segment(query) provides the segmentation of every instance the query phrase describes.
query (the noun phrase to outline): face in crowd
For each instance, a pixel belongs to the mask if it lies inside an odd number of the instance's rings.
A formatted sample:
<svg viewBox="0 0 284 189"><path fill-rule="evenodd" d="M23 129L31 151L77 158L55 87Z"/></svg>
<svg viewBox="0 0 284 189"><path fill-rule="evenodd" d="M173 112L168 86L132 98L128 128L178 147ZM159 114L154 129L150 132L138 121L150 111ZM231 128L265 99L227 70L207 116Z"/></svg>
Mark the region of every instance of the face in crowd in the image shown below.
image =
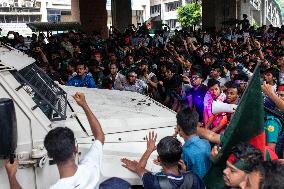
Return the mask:
<svg viewBox="0 0 284 189"><path fill-rule="evenodd" d="M128 79L130 84L134 84L136 82L137 74L134 72L130 72L128 75Z"/></svg>
<svg viewBox="0 0 284 189"><path fill-rule="evenodd" d="M211 95L214 100L216 99L220 96L221 92L220 86L217 84L213 85L213 86L209 88L209 91Z"/></svg>
<svg viewBox="0 0 284 189"><path fill-rule="evenodd" d="M139 64L138 65L138 69L142 72L147 71L147 67L148 68L146 64L142 63L141 63Z"/></svg>
<svg viewBox="0 0 284 189"><path fill-rule="evenodd" d="M170 69L167 69L165 73L165 79L170 80L174 74Z"/></svg>
<svg viewBox="0 0 284 189"><path fill-rule="evenodd" d="M193 74L191 77L191 84L195 87L200 86L202 83L202 78L198 75L197 74Z"/></svg>
<svg viewBox="0 0 284 189"><path fill-rule="evenodd" d="M220 76L220 70L218 69L212 69L210 72L210 77L212 78L216 78L217 80Z"/></svg>
<svg viewBox="0 0 284 189"><path fill-rule="evenodd" d="M226 101L230 104L236 102L239 97L238 93L238 89L236 88L228 88L226 91Z"/></svg>
<svg viewBox="0 0 284 189"><path fill-rule="evenodd" d="M284 56L282 56L278 58L277 61L277 65L279 66L283 66L284 64Z"/></svg>
<svg viewBox="0 0 284 189"><path fill-rule="evenodd" d="M130 65L134 63L134 60L133 56L130 55L126 57L126 62L124 62L128 65Z"/></svg>
<svg viewBox="0 0 284 189"><path fill-rule="evenodd" d="M94 55L94 59L98 61L100 63L102 61L102 57L100 53L96 52Z"/></svg>
<svg viewBox="0 0 284 189"><path fill-rule="evenodd" d="M238 187L242 181L246 178L246 173L243 171L237 168L231 163L228 160L226 164L227 166L225 170L224 168L223 174L223 178L226 185L232 187Z"/></svg>
<svg viewBox="0 0 284 189"><path fill-rule="evenodd" d="M274 83L274 82L276 78L273 77L272 73L268 72L264 74L264 80L269 84Z"/></svg>
<svg viewBox="0 0 284 189"><path fill-rule="evenodd" d="M116 53L109 53L109 61L112 63L116 62L117 58L115 54Z"/></svg>
<svg viewBox="0 0 284 189"><path fill-rule="evenodd" d="M118 71L118 69L116 65L117 64L111 64L110 67L110 71L112 75L116 75Z"/></svg>
<svg viewBox="0 0 284 189"><path fill-rule="evenodd" d="M76 69L77 75L81 77L82 76L86 73L86 69L85 65L81 64L83 65L77 65Z"/></svg>

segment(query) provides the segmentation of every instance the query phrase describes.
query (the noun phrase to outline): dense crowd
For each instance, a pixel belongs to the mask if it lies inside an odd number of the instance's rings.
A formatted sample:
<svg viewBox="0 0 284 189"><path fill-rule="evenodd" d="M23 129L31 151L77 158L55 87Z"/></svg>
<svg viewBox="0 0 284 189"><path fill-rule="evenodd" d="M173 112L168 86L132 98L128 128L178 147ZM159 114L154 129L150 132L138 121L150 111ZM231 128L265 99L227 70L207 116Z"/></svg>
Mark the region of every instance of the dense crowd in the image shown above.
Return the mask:
<svg viewBox="0 0 284 189"><path fill-rule="evenodd" d="M104 39L97 31L91 34L71 31L63 34L46 36L34 34L27 39L15 32L10 33L14 38L4 37L3 41L35 58L36 64L54 80L63 85L137 92L149 96L168 107L177 112L177 124L176 133L185 140L183 145L174 137L166 137L159 141L157 147L155 144L157 136L153 133L149 133L147 140L147 149L139 161L122 160L125 167L139 175L142 179L144 188L149 189L162 188L206 188L202 180L208 172L212 166L211 157L217 154L222 143L221 138L233 116L231 113L212 114L212 101L217 101L237 106L257 65L261 68L263 99L265 108L264 123L267 149L270 153L270 160L283 159L284 137L282 130L284 106L284 28L275 28L271 26L263 26L259 28L250 27L245 17L240 25L219 30L196 30L184 29L180 31L170 32L167 27L156 31L154 36L150 36L146 24L136 28L132 25L122 33L113 27L108 39ZM284 169L281 160L275 161L265 161L262 152L251 145L246 143L241 143L233 148L232 153L223 172L226 188L283 189ZM96 140L80 170L73 172L74 177L68 181L60 181L51 188L74 188L75 178L81 178L84 169L82 167L88 165L98 169L97 163L89 165L91 158L99 161L102 145L104 141L103 133L99 123L88 107L83 94L76 94L75 99L88 115L95 120L91 126ZM72 132L65 128L51 131L45 139L45 146L50 156L54 159L62 173L66 161L74 160L73 151L59 157L61 149L59 145L61 140L70 137L70 147L74 146ZM161 165L164 178L145 169L147 161L154 150L158 152L157 164ZM117 179L101 184L100 188L105 188L114 183L127 188L127 183ZM98 179L78 188L94 188L97 184ZM98 170L83 178L82 182L92 177L98 177Z"/></svg>

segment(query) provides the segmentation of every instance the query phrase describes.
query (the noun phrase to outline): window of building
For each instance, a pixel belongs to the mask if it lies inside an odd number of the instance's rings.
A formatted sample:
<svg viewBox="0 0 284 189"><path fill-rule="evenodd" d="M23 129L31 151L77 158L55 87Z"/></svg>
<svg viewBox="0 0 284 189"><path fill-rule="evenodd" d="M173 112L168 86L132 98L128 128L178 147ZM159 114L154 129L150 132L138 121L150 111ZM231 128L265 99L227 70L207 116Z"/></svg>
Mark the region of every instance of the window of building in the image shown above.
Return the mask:
<svg viewBox="0 0 284 189"><path fill-rule="evenodd" d="M61 10L55 9L51 9L47 10L47 18L48 22L60 22L61 18Z"/></svg>
<svg viewBox="0 0 284 189"><path fill-rule="evenodd" d="M180 1L176 1L174 2L166 3L165 6L165 12L176 11L176 10L180 5L181 7L181 2Z"/></svg>
<svg viewBox="0 0 284 189"><path fill-rule="evenodd" d="M161 12L161 5L153 5L155 6L151 6L150 9L151 14L156 14Z"/></svg>
<svg viewBox="0 0 284 189"><path fill-rule="evenodd" d="M177 24L177 20L175 19L169 19L171 20L166 20L166 22L171 29L175 29Z"/></svg>

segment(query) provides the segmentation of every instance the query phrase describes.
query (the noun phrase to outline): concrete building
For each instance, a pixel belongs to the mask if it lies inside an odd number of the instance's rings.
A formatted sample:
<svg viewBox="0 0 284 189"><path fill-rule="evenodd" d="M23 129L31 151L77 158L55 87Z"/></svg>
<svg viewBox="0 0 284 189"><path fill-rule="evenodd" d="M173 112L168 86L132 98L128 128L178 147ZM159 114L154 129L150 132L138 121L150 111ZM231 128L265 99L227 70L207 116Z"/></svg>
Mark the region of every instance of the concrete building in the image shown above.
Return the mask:
<svg viewBox="0 0 284 189"><path fill-rule="evenodd" d="M68 20L70 20L71 16L71 0L7 0L0 0L0 23L16 23L37 22L35 21L42 22L58 22Z"/></svg>
<svg viewBox="0 0 284 189"><path fill-rule="evenodd" d="M2 30L2 35L6 35L7 31L16 31L24 35L29 35L33 32L26 26L26 23L31 22L62 22L71 21L71 0L0 0L0 27Z"/></svg>
<svg viewBox="0 0 284 189"><path fill-rule="evenodd" d="M267 25L271 23L275 26L280 26L281 22L279 6L275 2L275 0L202 0L202 27L205 28L216 27L221 28L223 22L229 19L242 19L242 14L247 12L250 20L260 20L259 25L263 24ZM100 31L107 36L107 24L110 24L110 20L108 23L108 14L106 7L107 0L71 0L72 14L73 21L80 21L83 27L86 32L90 32L95 30ZM176 9L179 6L192 1L193 0L150 0L150 16L153 18L160 19L165 23L169 24L172 29L178 27ZM128 26L132 21L132 9L131 0L111 0L112 25L122 29ZM145 7L145 12L147 12L147 7ZM258 16L262 18L257 18Z"/></svg>
<svg viewBox="0 0 284 189"><path fill-rule="evenodd" d="M137 23L142 23L146 21L150 18L150 0L132 0L131 3L131 23L135 25L137 25ZM106 4L107 14L108 15L107 22L107 26L109 27L113 25L113 21L112 14L114 13L112 10L112 0L107 0Z"/></svg>
<svg viewBox="0 0 284 189"><path fill-rule="evenodd" d="M222 26L222 22L232 19L236 19L241 20L243 14L247 14L251 24L255 22L259 25L272 25L276 27L281 26L282 22L281 14L281 10L278 4L273 0L213 0L215 1L209 0L203 0L203 6L202 10L203 18L203 27L207 28L216 26L220 28Z"/></svg>
<svg viewBox="0 0 284 189"><path fill-rule="evenodd" d="M278 4L273 0L243 0L238 2L237 4L240 11L238 11L238 18L241 18L243 14L247 14L248 15L251 22L255 22L259 25L266 25L281 26L282 21L281 14L281 10Z"/></svg>
<svg viewBox="0 0 284 189"><path fill-rule="evenodd" d="M247 14L249 19L251 23L256 23L259 25L266 25L281 26L282 21L281 14L281 10L277 3L273 0L210 0L202 0L203 9L203 27L209 27L208 23L213 23L209 25L212 26L222 27L222 22L232 19L237 19L241 20L243 14ZM156 18L161 20L164 24L168 24L172 30L173 29L178 28L180 25L177 20L177 13L176 9L180 6L184 5L187 3L195 2L195 0L150 0L150 14L152 18Z"/></svg>
<svg viewBox="0 0 284 189"><path fill-rule="evenodd" d="M191 3L196 1L194 0L150 0L150 14L152 18L160 19L161 20L163 24L168 24L171 29L173 29L180 28L180 24L177 19L177 8L186 4L187 3Z"/></svg>

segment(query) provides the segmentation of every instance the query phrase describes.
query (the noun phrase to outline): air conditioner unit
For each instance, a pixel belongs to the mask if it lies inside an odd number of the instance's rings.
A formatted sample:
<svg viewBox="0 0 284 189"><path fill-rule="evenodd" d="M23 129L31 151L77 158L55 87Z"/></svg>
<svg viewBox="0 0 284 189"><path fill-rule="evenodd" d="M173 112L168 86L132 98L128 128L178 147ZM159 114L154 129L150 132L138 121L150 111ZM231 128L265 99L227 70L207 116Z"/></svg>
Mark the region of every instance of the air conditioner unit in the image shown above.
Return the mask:
<svg viewBox="0 0 284 189"><path fill-rule="evenodd" d="M3 2L3 7L10 7L10 4L6 2Z"/></svg>
<svg viewBox="0 0 284 189"><path fill-rule="evenodd" d="M21 3L19 2L15 2L14 5L14 7L22 7Z"/></svg>
<svg viewBox="0 0 284 189"><path fill-rule="evenodd" d="M30 1L26 1L25 4L26 7L33 7L33 3Z"/></svg>

